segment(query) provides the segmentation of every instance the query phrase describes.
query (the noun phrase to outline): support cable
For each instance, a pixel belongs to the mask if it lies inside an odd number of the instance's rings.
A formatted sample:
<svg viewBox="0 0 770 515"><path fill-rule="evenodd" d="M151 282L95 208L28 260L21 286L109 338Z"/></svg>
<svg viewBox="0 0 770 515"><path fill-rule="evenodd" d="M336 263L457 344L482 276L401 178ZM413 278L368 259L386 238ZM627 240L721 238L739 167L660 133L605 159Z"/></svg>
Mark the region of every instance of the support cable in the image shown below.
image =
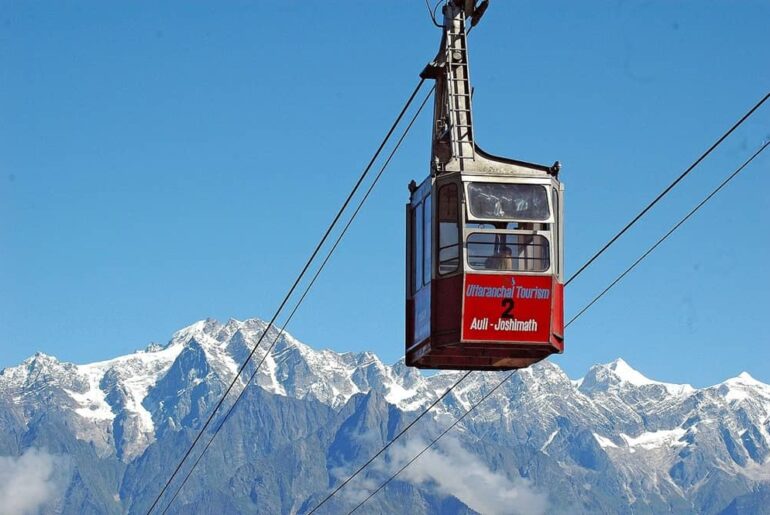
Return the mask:
<svg viewBox="0 0 770 515"><path fill-rule="evenodd" d="M441 0L439 0L439 1L433 9L430 7L429 0L425 0L426 6L427 9L432 22L435 26L441 29L443 29L443 25L438 24L436 20L435 13L436 9L441 2Z"/></svg>
<svg viewBox="0 0 770 515"><path fill-rule="evenodd" d="M725 186L747 166L763 151L770 145L769 140L756 152L731 174L716 188L697 205L627 269L596 297L580 311L565 325L565 329L582 315L597 301L652 252L675 231ZM353 513L381 490L434 445L469 414L513 376L516 370L506 376L486 394L476 402L460 417L451 424L418 453L350 511L348 515Z"/></svg>
<svg viewBox="0 0 770 515"><path fill-rule="evenodd" d="M390 441L379 451L373 456L362 466L338 486L310 511L305 515L311 515L316 511L346 485L357 475L380 455L398 439L421 418L425 415L442 399L447 395L466 378L470 375L471 371L468 371L457 381L452 385L434 402L426 408L403 430ZM431 14L435 24L440 27L444 27L435 23L435 11L443 0L438 0ZM473 29L473 26L465 32L467 37Z"/></svg>
<svg viewBox="0 0 770 515"><path fill-rule="evenodd" d="M366 177L374 163L424 83L425 79L421 79L418 83L369 162L363 171L343 204L328 227L298 276L278 307L264 331L235 375L229 386L217 403L201 429L154 500L146 514L150 515L155 508L175 477L210 424L217 412L240 377L245 368L251 360L260 344L272 326L320 251L324 244Z"/></svg>
<svg viewBox="0 0 770 515"><path fill-rule="evenodd" d="M293 308L280 330L251 374L238 396L221 421L173 495L163 512L165 514L169 509L219 432L232 414L236 406L243 396L248 386L255 378L262 365L276 344L284 334L288 325L328 262L382 176L384 172L434 91L434 86L428 93L413 116L397 142L350 217L331 248L327 253L325 258L304 290L302 295Z"/></svg>
<svg viewBox="0 0 770 515"><path fill-rule="evenodd" d="M152 512L197 443L250 361L264 338L302 279L363 181L377 158L424 82L422 78L394 123L323 236L264 331L212 412L148 511L148 515ZM770 92L761 100L723 135L702 155L595 254L565 283L565 287L589 266L687 175L770 97ZM314 512L378 456L416 422L471 373L467 372L426 410L363 466L337 488L309 513ZM578 317L574 317L567 325L572 322ZM223 421L229 416L229 411ZM196 463L200 460L201 453Z"/></svg>
<svg viewBox="0 0 770 515"><path fill-rule="evenodd" d="M598 251L574 274L565 282L565 287L586 269L604 252L612 245L632 226L640 219L661 199L729 136L733 132L751 116L770 96L769 92L745 114L705 152L662 192L638 214L619 232L614 236ZM348 478L330 494L310 511L307 515L311 515L359 473L374 459L374 458ZM467 374L449 388L442 397L454 389L468 374ZM419 419L433 407L432 405L421 414ZM565 325L565 328L577 318L576 316ZM501 384L514 374L510 374L499 384ZM389 447L395 439L388 443ZM375 457L381 454L380 450ZM400 433L396 439L402 435Z"/></svg>
<svg viewBox="0 0 770 515"><path fill-rule="evenodd" d="M601 248L576 272L572 276L565 284L565 286L575 279L641 218L695 168L733 132L741 125L763 104L770 98L770 93L768 93L757 103L714 143L679 176L669 185L651 202L641 211L617 233Z"/></svg>
<svg viewBox="0 0 770 515"><path fill-rule="evenodd" d="M770 141L763 144L757 151L729 176L716 188L697 205L633 263L585 306L565 325L565 328L579 317L599 300L651 253L705 204L725 186L770 145Z"/></svg>
<svg viewBox="0 0 770 515"><path fill-rule="evenodd" d="M425 415L451 392L456 386L470 375L471 371L467 371L439 397L424 410L380 450L376 453L345 480L341 483L306 515L310 515L315 512L345 486L356 476L393 444Z"/></svg>
<svg viewBox="0 0 770 515"><path fill-rule="evenodd" d="M519 370L513 370L502 380L473 405L434 439L416 455L412 458L394 474L391 476L375 490L348 513L348 515L353 513L386 486L402 472L436 443L476 408L480 404L503 385L509 379Z"/></svg>

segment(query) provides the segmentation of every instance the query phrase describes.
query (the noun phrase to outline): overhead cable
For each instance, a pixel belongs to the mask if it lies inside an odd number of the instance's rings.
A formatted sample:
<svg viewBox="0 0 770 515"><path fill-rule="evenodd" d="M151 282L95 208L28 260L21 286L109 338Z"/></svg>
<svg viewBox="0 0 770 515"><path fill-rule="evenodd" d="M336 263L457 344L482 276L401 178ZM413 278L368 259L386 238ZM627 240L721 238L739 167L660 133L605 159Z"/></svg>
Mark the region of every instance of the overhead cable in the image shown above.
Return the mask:
<svg viewBox="0 0 770 515"><path fill-rule="evenodd" d="M595 298L581 310L565 325L565 329L582 315L598 300L614 286L637 265L651 253L677 229L693 215L736 176L762 152L770 145L769 140L756 152L731 174L716 188L675 225L649 249ZM354 512L380 491L441 439L452 429L514 375L515 370L506 376L486 394L472 405L468 410L450 425L404 465L350 511L349 515Z"/></svg>
<svg viewBox="0 0 770 515"><path fill-rule="evenodd" d="M284 334L288 325L323 270L367 200L421 112L435 88L432 88L425 97L413 116L385 161L345 225L337 237L333 245L326 254L325 258L304 290L301 296L294 306L279 332L273 340L263 356L254 369L234 402L229 408L222 420L213 433L169 501L163 513L167 512L217 435L231 415L236 406L243 396L249 384L253 381L264 362L276 344Z"/></svg>
<svg viewBox="0 0 770 515"><path fill-rule="evenodd" d="M441 395L435 400L414 419L392 439L345 480L341 483L318 504L306 514L309 515L315 512L345 486L356 476L392 445L434 407L442 400L461 382L470 375L471 371L467 371Z"/></svg>
<svg viewBox="0 0 770 515"><path fill-rule="evenodd" d="M396 477L421 456L467 416L480 404L502 386L502 384L512 377L518 370L514 370L507 375L489 391L473 405L427 445L416 455L412 458L395 473L391 476L367 497L351 510L348 515L354 512L380 491Z"/></svg>
<svg viewBox="0 0 770 515"><path fill-rule="evenodd" d="M770 141L763 144L759 149L717 187L698 204L684 217L678 222L653 245L622 273L618 276L600 293L595 297L574 316L565 326L565 328L577 319L588 309L600 299L621 280L662 243L714 196L770 145Z"/></svg>
<svg viewBox="0 0 770 515"><path fill-rule="evenodd" d="M758 102L699 157L681 174L617 233L589 259L566 281L565 286L574 280L616 241L679 183L683 179L694 169L733 132L741 125L763 104L770 98L770 93L768 93Z"/></svg>
<svg viewBox="0 0 770 515"><path fill-rule="evenodd" d="M285 296L262 334L237 372L225 392L219 400L204 424L155 499L147 512L148 515L153 511L177 474L208 427L247 365L251 360L260 344L271 328L313 262L349 204L368 174L371 168L398 125L424 83L422 78L418 83L382 141L357 181L341 207L328 227L298 276Z"/></svg>
<svg viewBox="0 0 770 515"><path fill-rule="evenodd" d="M432 22L435 26L441 29L443 29L443 25L438 24L437 20L436 22L435 11L436 9L441 2L441 0L437 3L435 8L431 9L429 2L429 0L425 0L426 6L427 9Z"/></svg>
<svg viewBox="0 0 770 515"><path fill-rule="evenodd" d="M605 251L619 239L621 235L625 232L640 219L679 182L688 174L704 159L715 149L736 129L743 123L770 97L770 93L768 93L745 114L706 151L662 192L637 215L619 232L614 236L598 251L574 274L565 282L565 287L589 266ZM343 484L339 486L320 503L313 508L307 515L314 513L317 509L327 501L359 473L363 470L364 466L348 478ZM467 375L444 392L444 396L454 389ZM420 414L420 418L432 408L432 405ZM573 317L565 326L565 328L577 318ZM395 439L388 443L388 446L392 444ZM366 465L368 465L373 460L369 460ZM380 450L375 457L381 454Z"/></svg>

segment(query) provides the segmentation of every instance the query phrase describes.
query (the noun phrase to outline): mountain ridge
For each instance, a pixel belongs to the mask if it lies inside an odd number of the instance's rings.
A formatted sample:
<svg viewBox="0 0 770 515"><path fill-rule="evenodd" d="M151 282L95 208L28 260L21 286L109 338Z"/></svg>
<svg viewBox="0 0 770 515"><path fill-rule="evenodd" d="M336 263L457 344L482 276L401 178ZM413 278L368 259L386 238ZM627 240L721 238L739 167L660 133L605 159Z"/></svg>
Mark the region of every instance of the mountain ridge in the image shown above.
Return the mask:
<svg viewBox="0 0 770 515"><path fill-rule="evenodd" d="M703 389L649 379L619 358L611 363L592 366L583 378L573 381L556 364L546 361L519 372L461 423L445 445L428 454L438 466L393 483L371 509L395 508L399 503L386 492L404 488L430 512L448 502L456 510L496 511L479 493L484 485L468 490L440 472L460 454L477 467L477 476L522 492L533 507L548 506L548 511L585 511L646 506L669 511L683 509L717 513L731 505L751 506L751 493L770 483L770 386L744 373ZM67 447L80 466L107 467L116 484L110 498L84 485L67 487L108 512L138 509L145 494L133 490L150 474L147 467L166 468L196 432L268 325L260 319L218 321L208 318L176 331L168 342L101 362L77 365L40 353L0 372L0 404L7 404L9 416L0 420L17 443L0 441L0 455L22 456L26 449ZM374 452L461 376L457 371L425 376L400 362L386 366L375 354L317 350L284 333L269 356L263 351L280 333L272 327L254 358L264 364L221 439L237 448L269 430L283 436L247 446L234 459L248 468L246 457L256 452L265 459L280 451L295 457L295 466L307 467L312 486L299 487L277 471L254 493L245 493L253 470L238 477L245 496L229 499L234 512L248 510L255 498L267 496L278 511L289 512L316 499L358 462ZM467 410L504 377L501 373L475 373L458 386L412 431L361 479L367 483L391 470L418 441L426 442ZM229 452L212 450L202 466L205 487L229 497L232 487L212 477L209 469ZM60 506L84 508L70 493ZM578 506L554 497L558 485ZM246 378L253 370L253 362L245 368Z"/></svg>

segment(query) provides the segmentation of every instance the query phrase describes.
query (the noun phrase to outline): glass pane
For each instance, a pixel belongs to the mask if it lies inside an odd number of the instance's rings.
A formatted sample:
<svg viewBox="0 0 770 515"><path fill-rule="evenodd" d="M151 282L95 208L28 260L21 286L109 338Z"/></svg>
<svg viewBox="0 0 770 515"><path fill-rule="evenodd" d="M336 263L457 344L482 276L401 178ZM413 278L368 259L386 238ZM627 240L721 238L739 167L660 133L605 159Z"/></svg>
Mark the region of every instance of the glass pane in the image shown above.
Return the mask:
<svg viewBox="0 0 770 515"><path fill-rule="evenodd" d="M423 282L423 228L422 203L419 203L414 210L414 262L415 276L414 285L415 291L421 289Z"/></svg>
<svg viewBox="0 0 770 515"><path fill-rule="evenodd" d="M431 280L431 249L432 251L431 238L432 234L431 227L431 196L429 195L425 197L423 202L424 210L423 221L424 219L423 234L424 241L423 246L423 284L428 284Z"/></svg>
<svg viewBox="0 0 770 515"><path fill-rule="evenodd" d="M440 234L439 249L439 274L447 274L456 271L459 265L459 252L458 229L457 224L442 222L439 227Z"/></svg>
<svg viewBox="0 0 770 515"><path fill-rule="evenodd" d="M492 270L542 272L548 270L550 263L549 240L541 235L490 233L472 233L468 238L467 243L468 263L470 267L479 270Z"/></svg>
<svg viewBox="0 0 770 515"><path fill-rule="evenodd" d="M542 185L528 184L470 183L468 188L470 212L475 217L484 219L503 220L542 221L549 219L548 197L546 188Z"/></svg>
<svg viewBox="0 0 770 515"><path fill-rule="evenodd" d="M560 233L560 222L559 218L560 214L559 203L557 189L552 189L552 203L555 215L555 222L553 225L553 236L555 244L555 273L560 275L561 271L560 269L562 265L560 257L560 248L561 244Z"/></svg>
<svg viewBox="0 0 770 515"><path fill-rule="evenodd" d="M451 222L456 223L458 219L458 209L457 188L457 184L446 184L439 189L439 202L437 208L437 215L440 222Z"/></svg>
<svg viewBox="0 0 770 515"><path fill-rule="evenodd" d="M437 208L439 220L439 237L438 260L439 274L446 274L451 273L457 270L459 266L459 229L458 210L457 185L453 184L449 184L441 187L439 191L439 200Z"/></svg>

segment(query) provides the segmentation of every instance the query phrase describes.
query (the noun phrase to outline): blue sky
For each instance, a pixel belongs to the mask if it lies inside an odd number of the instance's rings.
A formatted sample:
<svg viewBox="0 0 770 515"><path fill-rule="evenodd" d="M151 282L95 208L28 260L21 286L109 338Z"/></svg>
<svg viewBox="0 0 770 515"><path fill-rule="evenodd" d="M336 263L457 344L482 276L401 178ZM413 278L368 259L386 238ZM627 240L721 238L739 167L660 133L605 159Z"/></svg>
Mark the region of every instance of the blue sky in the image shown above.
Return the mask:
<svg viewBox="0 0 770 515"><path fill-rule="evenodd" d="M421 68L436 53L439 33L430 23L422 0L406 2L139 2L122 6L93 2L2 2L0 30L0 367L12 365L39 350L76 363L104 359L168 339L172 331L203 318L269 318L414 85ZM472 35L470 45L477 140L487 152L547 164L560 159L567 191L567 271L573 271L770 89L768 3L763 1L494 2ZM593 364L621 357L652 378L703 386L745 371L770 383L770 348L767 333L770 245L767 235L770 157L763 155L623 282L568 330L566 353L555 360L574 378ZM430 113L425 112L289 329L309 345L343 351L373 350L390 363L403 353L403 212L407 183L428 173ZM566 291L566 312L572 315L770 136L770 107L764 107L660 205Z"/></svg>

